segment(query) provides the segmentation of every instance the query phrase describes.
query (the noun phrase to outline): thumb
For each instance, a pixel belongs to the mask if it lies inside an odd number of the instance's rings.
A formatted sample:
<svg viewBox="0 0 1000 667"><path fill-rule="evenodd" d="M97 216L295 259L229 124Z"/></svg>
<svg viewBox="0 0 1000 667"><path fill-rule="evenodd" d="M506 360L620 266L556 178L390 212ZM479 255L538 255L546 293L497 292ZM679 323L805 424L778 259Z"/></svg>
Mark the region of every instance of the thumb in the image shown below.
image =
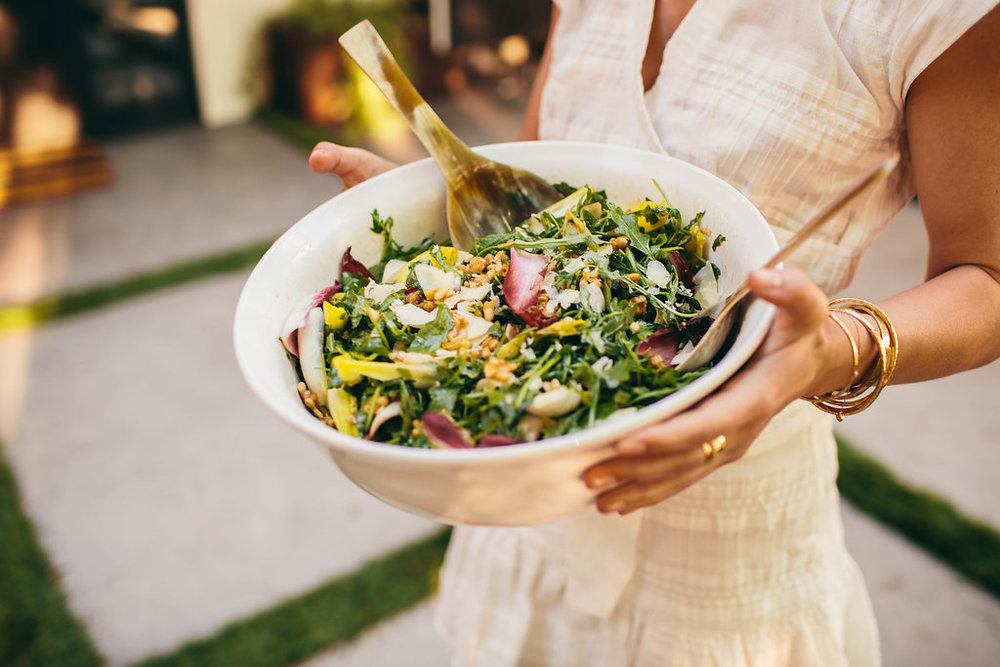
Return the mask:
<svg viewBox="0 0 1000 667"><path fill-rule="evenodd" d="M803 271L796 269L759 269L751 272L748 278L748 285L755 295L775 305L777 309L773 326L774 333L778 335L780 343L785 343L817 330L823 323L827 315L827 296Z"/></svg>
<svg viewBox="0 0 1000 667"><path fill-rule="evenodd" d="M353 147L347 147L329 142L320 142L314 148L309 158L310 167L317 173L331 173L341 178L345 188L349 188L380 173L387 171L398 165L364 149Z"/></svg>

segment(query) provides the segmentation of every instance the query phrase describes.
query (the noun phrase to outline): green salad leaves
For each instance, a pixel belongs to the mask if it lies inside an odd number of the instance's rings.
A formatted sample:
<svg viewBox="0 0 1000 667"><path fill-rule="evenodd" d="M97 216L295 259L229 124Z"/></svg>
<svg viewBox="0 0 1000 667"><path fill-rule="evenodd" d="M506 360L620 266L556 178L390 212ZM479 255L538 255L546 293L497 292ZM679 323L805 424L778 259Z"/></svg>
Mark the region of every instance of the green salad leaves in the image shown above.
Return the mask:
<svg viewBox="0 0 1000 667"><path fill-rule="evenodd" d="M409 249L393 239L393 220L372 213L372 230L385 238L382 258L368 268L345 252L338 281L311 299L303 311L292 315L282 339L303 380L298 388L306 406L329 425L351 435L407 446L464 448L506 445L565 434L647 405L681 388L707 369L677 373L676 360L708 326L701 313L716 297L717 268L705 259L724 239L711 239L700 214L685 223L669 202L642 201L625 210L608 199L603 191L557 185L567 198L509 232L480 238L470 254L429 238Z"/></svg>

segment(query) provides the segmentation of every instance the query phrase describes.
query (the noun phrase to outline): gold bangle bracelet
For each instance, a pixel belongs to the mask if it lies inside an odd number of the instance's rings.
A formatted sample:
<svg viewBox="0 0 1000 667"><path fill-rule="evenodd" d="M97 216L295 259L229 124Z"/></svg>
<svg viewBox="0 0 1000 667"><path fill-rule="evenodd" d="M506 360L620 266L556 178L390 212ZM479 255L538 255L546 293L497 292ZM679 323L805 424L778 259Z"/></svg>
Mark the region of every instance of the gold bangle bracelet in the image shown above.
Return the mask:
<svg viewBox="0 0 1000 667"><path fill-rule="evenodd" d="M857 380L861 371L860 366L860 355L858 343L845 324L836 317L836 311L831 310L828 314L830 318L844 333L850 345L852 354L852 371L850 380L847 386L853 386Z"/></svg>
<svg viewBox="0 0 1000 667"><path fill-rule="evenodd" d="M856 319L872 338L876 346L877 358L870 371L862 378L854 376L851 383L844 389L808 398L819 409L835 415L838 421L842 421L844 415L856 414L870 406L889 383L894 373L898 358L898 337L890 321L883 311L865 300L845 298L832 301L829 306L831 312L842 312ZM857 351L857 343L845 327L843 327L853 345L852 350L855 360L855 369L860 363L860 355Z"/></svg>

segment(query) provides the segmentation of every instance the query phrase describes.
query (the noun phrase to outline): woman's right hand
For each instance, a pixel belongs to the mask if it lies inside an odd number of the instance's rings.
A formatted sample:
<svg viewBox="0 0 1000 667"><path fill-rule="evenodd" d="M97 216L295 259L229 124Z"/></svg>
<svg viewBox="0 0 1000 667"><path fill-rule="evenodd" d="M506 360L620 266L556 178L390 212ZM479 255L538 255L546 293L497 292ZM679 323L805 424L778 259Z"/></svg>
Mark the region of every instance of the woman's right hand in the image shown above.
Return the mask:
<svg viewBox="0 0 1000 667"><path fill-rule="evenodd" d="M334 174L342 180L345 190L374 176L394 168L398 165L369 151L360 148L343 146L329 142L320 142L313 149L309 158L309 164L313 171L320 174Z"/></svg>

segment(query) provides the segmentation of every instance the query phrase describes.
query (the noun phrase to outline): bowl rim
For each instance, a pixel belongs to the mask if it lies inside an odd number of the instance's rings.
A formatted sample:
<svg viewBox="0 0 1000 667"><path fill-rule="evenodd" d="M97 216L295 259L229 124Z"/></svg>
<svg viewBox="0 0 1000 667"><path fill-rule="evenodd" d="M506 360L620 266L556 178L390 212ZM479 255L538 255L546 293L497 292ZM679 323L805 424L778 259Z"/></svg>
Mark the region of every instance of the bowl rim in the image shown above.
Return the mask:
<svg viewBox="0 0 1000 667"><path fill-rule="evenodd" d="M757 350L774 318L775 306L758 300L751 306L763 310L760 320L747 334L749 339L742 355L726 354L716 365L684 387L682 395L671 394L621 419L604 419L592 426L548 439L495 447L448 449L406 447L344 434L324 424L303 408L293 410L272 401L268 395L270 388L257 375L243 343L244 325L255 284L261 280L262 266L288 242L296 227L350 192L377 187L382 180L404 176L407 172L426 169L433 164L432 158L427 157L379 174L322 202L297 220L278 237L256 263L245 283L236 305L233 328L234 349L240 370L248 386L268 408L289 425L324 444L332 445L343 453L391 459L416 464L437 464L488 465L495 460L516 461L547 456L568 449L595 449L618 440L614 436L632 432L681 412L722 386ZM756 206L732 185L705 169L668 155L636 148L596 142L550 140L493 143L472 147L490 157L502 159L505 152L529 145L544 150L547 146L563 148L570 146L580 149L609 150L667 160L706 177L747 204L775 250L779 247L772 230Z"/></svg>

